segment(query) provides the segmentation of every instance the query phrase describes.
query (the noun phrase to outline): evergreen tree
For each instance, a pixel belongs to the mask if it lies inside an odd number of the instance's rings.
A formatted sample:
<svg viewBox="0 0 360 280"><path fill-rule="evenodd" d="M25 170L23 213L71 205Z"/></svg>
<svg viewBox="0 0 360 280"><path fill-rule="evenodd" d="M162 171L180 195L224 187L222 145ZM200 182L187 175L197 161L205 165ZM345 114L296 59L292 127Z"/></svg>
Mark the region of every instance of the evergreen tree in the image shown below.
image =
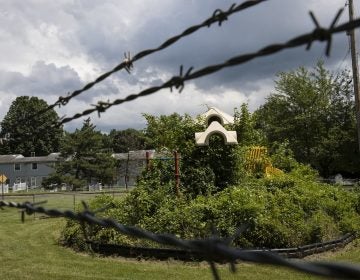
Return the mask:
<svg viewBox="0 0 360 280"><path fill-rule="evenodd" d="M255 129L255 121L254 117L250 112L248 108L248 104L243 103L239 110L235 107L234 120L234 129L236 130L237 134L238 141L240 146L260 145L264 142L264 138L260 130Z"/></svg>
<svg viewBox="0 0 360 280"><path fill-rule="evenodd" d="M104 136L100 132L95 130L96 127L90 121L90 117L89 119L85 120L81 129L77 129L72 133L66 133L61 146L61 156L63 160L57 165L55 173L46 180L45 184L49 184L53 182L57 183L61 182L71 185L76 189L90 184L99 182L103 184L112 184L116 173L116 162L103 144L104 140Z"/></svg>

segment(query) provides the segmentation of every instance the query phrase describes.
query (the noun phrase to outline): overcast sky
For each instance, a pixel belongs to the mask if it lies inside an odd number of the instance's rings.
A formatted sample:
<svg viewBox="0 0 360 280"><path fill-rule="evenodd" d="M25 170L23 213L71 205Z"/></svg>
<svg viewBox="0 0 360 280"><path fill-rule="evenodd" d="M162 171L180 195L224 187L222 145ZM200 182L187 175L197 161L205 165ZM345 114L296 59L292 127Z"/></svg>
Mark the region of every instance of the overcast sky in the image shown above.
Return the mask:
<svg viewBox="0 0 360 280"><path fill-rule="evenodd" d="M0 0L0 121L7 112L11 103L17 96L28 95L44 99L50 104L56 101L59 96L83 87L102 73L111 69L122 61L124 52L137 53L145 49L157 47L168 38L181 32L191 25L200 23L207 18L218 8L227 10L234 1L220 0L80 0ZM181 40L167 49L136 62L130 75L125 71L118 72L91 90L72 100L67 106L56 109L59 115L71 116L88 108L99 100L106 101L124 97L154 85L160 85L178 72L182 63L186 69L192 66L196 69L212 64L222 62L233 56L257 50L269 44L285 42L295 36L312 31L314 26L308 14L309 10L313 11L321 25L328 27L338 10L345 6L346 0L270 0L247 10L233 15L220 27L216 25L201 30ZM99 118L96 113L90 116L92 120L103 132L111 129L142 128L145 123L142 113L156 114L187 113L194 115L204 112L207 105L216 106L230 114L245 101L252 111L265 102L265 98L274 90L274 82L277 73L295 69L300 66L313 67L317 60L323 58L326 66L334 71L350 66L348 39L345 34L334 35L331 57L327 59L324 54L325 43L315 43L309 52L303 47L285 51L279 54L258 59L187 83L181 94L164 90L149 96L111 108ZM69 131L81 126L82 119L68 123L65 127ZM340 22L348 21L348 13L346 9L341 17ZM360 7L355 7L356 18Z"/></svg>

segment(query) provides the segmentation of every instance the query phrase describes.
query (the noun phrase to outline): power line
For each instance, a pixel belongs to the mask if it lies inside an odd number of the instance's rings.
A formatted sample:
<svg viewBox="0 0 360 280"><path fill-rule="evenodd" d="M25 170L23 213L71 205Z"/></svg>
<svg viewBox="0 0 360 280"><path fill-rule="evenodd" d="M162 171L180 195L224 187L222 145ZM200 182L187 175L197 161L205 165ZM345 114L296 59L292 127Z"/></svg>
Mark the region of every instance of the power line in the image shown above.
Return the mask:
<svg viewBox="0 0 360 280"><path fill-rule="evenodd" d="M343 65L345 61L348 57L350 54L351 49L350 48L350 43L348 47L348 48L344 56L337 68L335 72L335 76L338 76L339 72Z"/></svg>

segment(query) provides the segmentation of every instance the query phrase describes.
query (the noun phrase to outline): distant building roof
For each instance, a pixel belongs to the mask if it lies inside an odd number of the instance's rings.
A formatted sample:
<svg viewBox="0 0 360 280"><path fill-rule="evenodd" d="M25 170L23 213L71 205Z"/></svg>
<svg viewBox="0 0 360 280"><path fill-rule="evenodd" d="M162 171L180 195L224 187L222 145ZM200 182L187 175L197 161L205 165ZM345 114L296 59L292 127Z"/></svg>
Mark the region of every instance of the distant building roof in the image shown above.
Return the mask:
<svg viewBox="0 0 360 280"><path fill-rule="evenodd" d="M155 150L139 150L135 151L130 151L127 153L115 153L111 156L118 160L127 160L129 157L129 160L146 159L146 152L150 153L149 154L149 158L153 158L155 153Z"/></svg>
<svg viewBox="0 0 360 280"><path fill-rule="evenodd" d="M115 153L111 156L118 160L128 160L126 159L133 160L146 160L146 152L150 153L149 154L149 159L169 159L173 157L172 153L168 151L164 150L157 152L159 151L151 150L139 150L135 151L129 151L129 153Z"/></svg>
<svg viewBox="0 0 360 280"><path fill-rule="evenodd" d="M29 157L24 157L24 156L20 154L8 155L0 155L0 164L9 163L17 163L36 162L53 162L58 160L60 154L58 153L52 153L47 156Z"/></svg>
<svg viewBox="0 0 360 280"><path fill-rule="evenodd" d="M16 154L12 155L0 155L0 163L6 163L14 161L15 159L19 157L23 157L23 156L19 154Z"/></svg>

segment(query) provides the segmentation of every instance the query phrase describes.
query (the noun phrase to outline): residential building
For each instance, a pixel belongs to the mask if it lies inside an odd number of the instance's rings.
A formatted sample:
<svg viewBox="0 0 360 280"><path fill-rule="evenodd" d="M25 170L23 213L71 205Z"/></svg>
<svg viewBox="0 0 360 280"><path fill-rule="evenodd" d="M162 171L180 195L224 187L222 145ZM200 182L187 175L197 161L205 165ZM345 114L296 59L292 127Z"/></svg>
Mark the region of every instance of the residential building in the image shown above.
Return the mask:
<svg viewBox="0 0 360 280"><path fill-rule="evenodd" d="M16 191L36 188L41 186L42 180L55 171L54 167L60 159L60 153L53 153L46 156L37 156L25 157L21 154L7 155L0 155L0 176L5 175L7 179L6 183L9 187L10 191ZM173 160L172 154L165 151L159 153L155 153L155 150L138 150L136 151L130 151L127 153L119 153L111 155L118 161L117 168L117 173L113 184L120 186L135 186L137 179L150 162L154 160Z"/></svg>
<svg viewBox="0 0 360 280"><path fill-rule="evenodd" d="M13 190L25 187L26 188L33 188L40 187L43 179L53 172L56 163L59 157L59 153L52 153L47 156L37 156L25 157L21 154L9 155L0 155L0 175L5 175L7 178L7 183L12 190Z"/></svg>
<svg viewBox="0 0 360 280"><path fill-rule="evenodd" d="M122 186L135 186L137 180L146 168L151 166L151 162L159 160L162 161L175 161L172 153L166 150L158 152L154 150L137 150L135 151L130 151L127 153L118 153L111 155L118 161L117 166L117 175L115 184Z"/></svg>
<svg viewBox="0 0 360 280"><path fill-rule="evenodd" d="M127 153L116 153L112 155L118 162L117 172L116 185L127 186L134 186L138 177L140 176L142 171L146 168L147 160L154 159L155 150L138 150L136 151L130 151Z"/></svg>

